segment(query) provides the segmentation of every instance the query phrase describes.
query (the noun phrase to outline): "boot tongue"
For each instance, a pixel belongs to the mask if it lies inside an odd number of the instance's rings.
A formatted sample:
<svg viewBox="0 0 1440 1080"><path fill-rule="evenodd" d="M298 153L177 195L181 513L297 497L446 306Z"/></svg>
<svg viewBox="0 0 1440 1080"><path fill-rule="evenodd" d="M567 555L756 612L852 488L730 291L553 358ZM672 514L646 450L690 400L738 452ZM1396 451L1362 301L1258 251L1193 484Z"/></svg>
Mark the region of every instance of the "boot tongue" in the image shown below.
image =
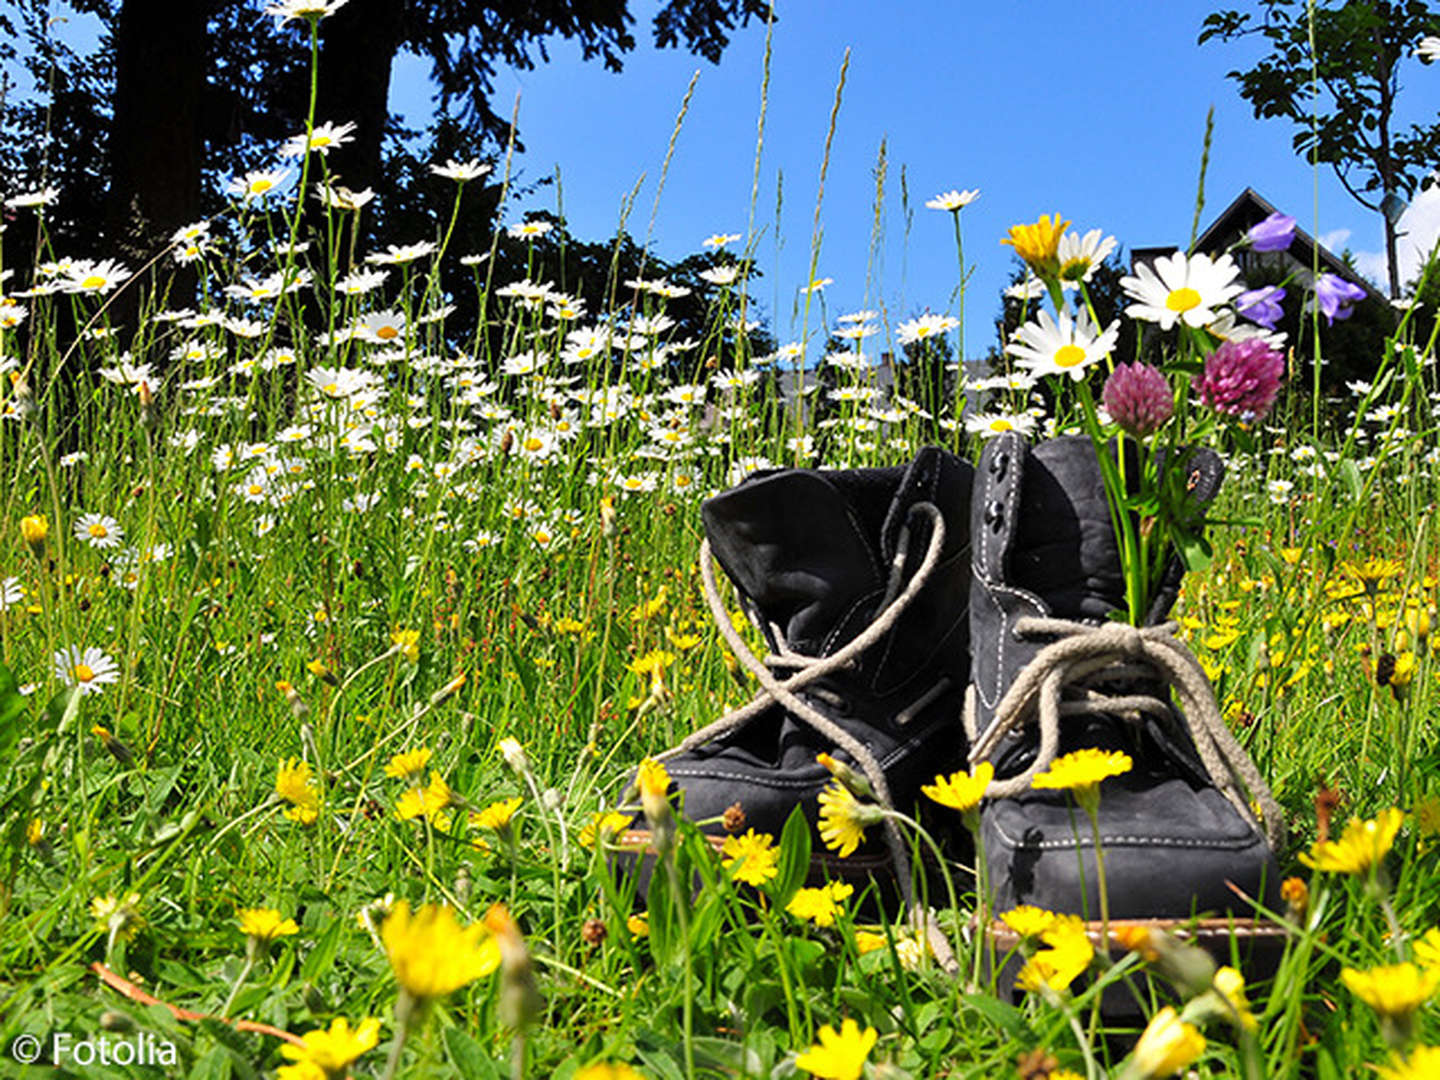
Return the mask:
<svg viewBox="0 0 1440 1080"><path fill-rule="evenodd" d="M869 620L885 589L886 570L879 551L867 537L877 537L903 469L848 470L843 476L804 470L786 470L751 480L702 504L702 518L715 556L737 587L759 610L763 618L779 628L789 649L808 655L828 655L852 638Z"/></svg>
<svg viewBox="0 0 1440 1080"><path fill-rule="evenodd" d="M1017 527L1010 551L1010 576L1013 583L1041 597L1056 618L1104 620L1110 612L1125 607L1125 590L1119 551L1103 484L1103 476L1090 439L1084 436L1064 436L1036 445L1026 458L1021 486Z"/></svg>

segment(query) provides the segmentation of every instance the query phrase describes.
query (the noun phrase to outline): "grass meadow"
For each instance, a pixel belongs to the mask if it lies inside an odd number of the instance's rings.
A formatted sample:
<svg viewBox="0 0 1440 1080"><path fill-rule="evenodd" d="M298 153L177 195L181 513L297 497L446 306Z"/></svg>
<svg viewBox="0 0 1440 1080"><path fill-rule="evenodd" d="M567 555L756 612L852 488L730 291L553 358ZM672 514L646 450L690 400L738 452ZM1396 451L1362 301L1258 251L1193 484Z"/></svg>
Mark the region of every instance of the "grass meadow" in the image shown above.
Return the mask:
<svg viewBox="0 0 1440 1080"><path fill-rule="evenodd" d="M700 501L762 467L898 465L933 443L974 459L990 429L1065 430L1083 415L1069 379L1042 406L1025 372L961 373L941 400L913 401L877 380L876 353L954 336L954 283L936 282L930 322L826 311L821 284L804 293L797 345L754 356L734 324L747 316L748 236L712 237L704 332L680 341L665 313L678 288L661 280L614 281L607 310L588 311L547 275L501 281L486 253L452 249L444 220L410 246L366 253L342 243L357 212L342 192L329 200L326 234L304 235L291 187L256 173L237 179L229 211L182 234L149 273L47 249L38 266L4 266L0 337L4 419L0 423L0 740L6 765L0 785L0 1035L10 1076L26 1035L40 1039L39 1076L68 1032L60 1075L230 1077L852 1077L1243 1076L1440 1077L1440 751L1436 739L1440 368L1411 311L1373 360L1374 377L1312 410L1312 355L1294 354L1273 413L1240 429L1212 526L1213 559L1187 576L1176 615L1222 706L1288 814L1286 944L1276 971L1236 984L1170 940L1087 958L1087 975L1002 999L975 958L973 879L952 866L957 903L933 895L958 971L860 890L801 891L813 836L796 828L724 861L683 823L671 852L677 871L642 896L611 865L616 833L644 811L613 804L628 771L755 692L713 625L699 583ZM454 324L436 269L459 260L470 268L483 326ZM547 271L562 257L512 199L503 211ZM1145 1005L1138 1020L1099 1013L1098 995L1123 980ZM11 230L44 230L45 195L11 193ZM812 363L810 409L780 390L799 353ZM112 331L108 304L125 289L140 289L140 319ZM163 282L182 263L199 288L183 311L170 305ZM308 192L324 175L323 147L287 163ZM450 164L459 200L480 171ZM925 224L960 232L960 205ZM1184 328L1166 363L1203 340ZM1166 368L1179 399L1189 375Z"/></svg>

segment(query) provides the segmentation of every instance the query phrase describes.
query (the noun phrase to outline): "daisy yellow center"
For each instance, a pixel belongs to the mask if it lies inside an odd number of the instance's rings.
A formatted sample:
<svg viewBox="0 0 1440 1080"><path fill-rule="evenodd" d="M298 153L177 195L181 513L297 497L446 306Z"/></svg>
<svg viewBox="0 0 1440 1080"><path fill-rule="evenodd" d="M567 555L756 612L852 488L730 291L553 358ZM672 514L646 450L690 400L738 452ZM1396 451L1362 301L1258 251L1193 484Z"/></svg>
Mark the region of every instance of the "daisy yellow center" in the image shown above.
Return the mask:
<svg viewBox="0 0 1440 1080"><path fill-rule="evenodd" d="M72 669L72 673L75 679L82 683L87 683L93 680L95 676L93 669L85 663L77 663Z"/></svg>
<svg viewBox="0 0 1440 1080"><path fill-rule="evenodd" d="M271 181L262 179L252 182L250 189L253 194L262 194L268 191L273 185Z"/></svg>
<svg viewBox="0 0 1440 1080"><path fill-rule="evenodd" d="M530 452L536 452L543 448L543 440L532 436L525 441L524 448Z"/></svg>
<svg viewBox="0 0 1440 1080"><path fill-rule="evenodd" d="M537 543L544 544L548 544L552 538L549 533L542 530L534 533L534 538Z"/></svg>
<svg viewBox="0 0 1440 1080"><path fill-rule="evenodd" d="M1186 312L1200 306L1202 298L1198 291L1187 286L1171 291L1166 300L1166 305L1170 310L1180 313Z"/></svg>
<svg viewBox="0 0 1440 1080"><path fill-rule="evenodd" d="M1013 426L1010 421L1003 419L991 420L989 427L991 431L1004 433L1013 430Z"/></svg>
<svg viewBox="0 0 1440 1080"><path fill-rule="evenodd" d="M922 325L916 329L916 336L922 338L927 336L930 332L930 327Z"/></svg>
<svg viewBox="0 0 1440 1080"><path fill-rule="evenodd" d="M311 145L316 148L323 147L330 145L333 141L329 136L316 134L313 138Z"/></svg>
<svg viewBox="0 0 1440 1080"><path fill-rule="evenodd" d="M1061 368L1070 368L1082 363L1086 357L1085 349L1073 344L1067 344L1058 349L1054 355L1054 363Z"/></svg>
<svg viewBox="0 0 1440 1080"><path fill-rule="evenodd" d="M399 330L393 326L387 325L380 328L376 331L376 336L383 340L391 340L399 336Z"/></svg>
<svg viewBox="0 0 1440 1080"><path fill-rule="evenodd" d="M691 482L689 477L682 474L675 477L674 482L675 486L680 487L688 486Z"/></svg>
<svg viewBox="0 0 1440 1080"><path fill-rule="evenodd" d="M332 394L337 393L339 389L338 384L334 382L326 383L323 388L324 392Z"/></svg>
<svg viewBox="0 0 1440 1080"><path fill-rule="evenodd" d="M85 289L97 289L102 287L106 284L106 280L103 276L91 274L81 281L81 287Z"/></svg>
<svg viewBox="0 0 1440 1080"><path fill-rule="evenodd" d="M256 484L251 484L248 488L248 492L253 495L258 495L263 493L264 489L262 485Z"/></svg>
<svg viewBox="0 0 1440 1080"><path fill-rule="evenodd" d="M93 523L88 528L89 535L94 538L99 539L103 539L109 535L107 527L101 523Z"/></svg>

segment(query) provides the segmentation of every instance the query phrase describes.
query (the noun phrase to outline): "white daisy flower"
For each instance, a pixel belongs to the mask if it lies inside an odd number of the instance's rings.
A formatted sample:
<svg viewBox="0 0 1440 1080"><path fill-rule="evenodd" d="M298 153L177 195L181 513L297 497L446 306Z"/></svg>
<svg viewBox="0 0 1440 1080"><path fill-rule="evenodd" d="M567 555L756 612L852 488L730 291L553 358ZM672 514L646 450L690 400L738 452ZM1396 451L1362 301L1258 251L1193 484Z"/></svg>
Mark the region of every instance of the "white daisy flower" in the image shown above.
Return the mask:
<svg viewBox="0 0 1440 1080"><path fill-rule="evenodd" d="M385 253L373 253L367 256L365 261L370 264L401 265L428 256L436 250L436 244L430 241L422 241L406 245L388 245Z"/></svg>
<svg viewBox="0 0 1440 1080"><path fill-rule="evenodd" d="M1121 284L1127 294L1137 302L1127 307L1126 314L1134 318L1157 323L1162 330L1168 330L1181 320L1191 327L1203 327L1217 319L1221 307L1245 290L1238 267L1228 253L1216 259L1202 253L1188 256L1182 251L1156 259L1153 265L1142 263L1137 267L1137 275L1121 278Z"/></svg>
<svg viewBox="0 0 1440 1080"><path fill-rule="evenodd" d="M516 239L534 239L543 236L553 228L552 223L540 220L512 224L507 229L507 235Z"/></svg>
<svg viewBox="0 0 1440 1080"><path fill-rule="evenodd" d="M82 515L75 523L73 531L76 538L91 547L101 549L118 547L124 537L124 530L115 519L106 515L90 513Z"/></svg>
<svg viewBox="0 0 1440 1080"><path fill-rule="evenodd" d="M1072 320L1068 312L1061 311L1058 325L1047 310L1040 310L1037 322L1026 323L1016 331L1015 340L1005 351L1017 358L1017 363L1033 371L1035 375L1068 375L1077 382L1084 377L1085 368L1101 359L1115 346L1119 331L1118 321L1112 323L1105 331L1097 333L1087 312L1081 311L1077 320Z"/></svg>
<svg viewBox="0 0 1440 1080"><path fill-rule="evenodd" d="M929 314L909 320L897 326L897 337L901 345L913 344L944 333L959 326L958 320L952 317Z"/></svg>
<svg viewBox="0 0 1440 1080"><path fill-rule="evenodd" d="M290 158L303 157L307 150L318 152L324 154L335 147L352 141L356 124L351 122L340 125L326 122L312 128L308 141L305 133L301 132L288 138L280 150L280 156Z"/></svg>
<svg viewBox="0 0 1440 1080"><path fill-rule="evenodd" d="M1027 437L1034 434L1037 419L1029 413L996 412L998 413L977 413L965 419L965 429L968 433L978 435L983 439L989 439L1008 432L1014 431Z"/></svg>
<svg viewBox="0 0 1440 1080"><path fill-rule="evenodd" d="M1057 257L1060 268L1059 275L1065 289L1077 289L1080 282L1090 282L1095 270L1107 258L1117 245L1116 237L1112 236L1102 238L1103 230L1097 228L1088 231L1083 236L1068 230L1061 236L1057 251Z"/></svg>
<svg viewBox="0 0 1440 1080"><path fill-rule="evenodd" d="M289 178L291 171L283 169L275 170L256 170L232 179L226 189L226 193L247 201L261 198L275 190Z"/></svg>
<svg viewBox="0 0 1440 1080"><path fill-rule="evenodd" d="M277 0L265 6L265 14L275 17L278 27L292 19L322 19L332 14L349 0Z"/></svg>
<svg viewBox="0 0 1440 1080"><path fill-rule="evenodd" d="M83 649L77 646L71 646L56 652L53 658L53 667L56 677L67 686L78 689L82 696L102 692L105 685L118 681L120 672L115 660L103 651L94 647Z"/></svg>
<svg viewBox="0 0 1440 1080"><path fill-rule="evenodd" d="M25 593L18 577L11 576L0 580L0 611L6 610L12 606L21 603L24 599Z"/></svg>
<svg viewBox="0 0 1440 1080"><path fill-rule="evenodd" d="M459 182L463 182L481 177L491 172L492 166L480 163L478 159L473 159L467 162L458 162L451 158L443 165L432 165L429 170L433 175Z"/></svg>
<svg viewBox="0 0 1440 1080"><path fill-rule="evenodd" d="M724 286L732 284L739 278L739 268L734 264L713 267L700 271L698 275L701 279L714 286Z"/></svg>
<svg viewBox="0 0 1440 1080"><path fill-rule="evenodd" d="M961 191L952 189L926 201L925 206L932 209L948 211L957 211L975 201L980 196L980 190L974 189Z"/></svg>

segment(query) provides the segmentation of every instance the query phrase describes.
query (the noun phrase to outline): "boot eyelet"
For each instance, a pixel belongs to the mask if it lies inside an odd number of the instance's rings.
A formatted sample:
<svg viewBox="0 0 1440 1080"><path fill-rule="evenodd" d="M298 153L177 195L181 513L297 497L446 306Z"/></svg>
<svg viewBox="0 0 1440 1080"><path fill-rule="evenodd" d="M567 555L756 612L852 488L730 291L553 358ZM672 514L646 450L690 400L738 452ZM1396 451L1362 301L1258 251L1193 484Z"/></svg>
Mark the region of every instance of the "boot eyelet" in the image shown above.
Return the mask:
<svg viewBox="0 0 1440 1080"><path fill-rule="evenodd" d="M984 513L984 521L997 534L1004 526L1005 504L998 500L989 504Z"/></svg>
<svg viewBox="0 0 1440 1080"><path fill-rule="evenodd" d="M989 462L989 471L997 482L1003 480L1008 468L1009 458L1008 453L1001 452L996 454Z"/></svg>

